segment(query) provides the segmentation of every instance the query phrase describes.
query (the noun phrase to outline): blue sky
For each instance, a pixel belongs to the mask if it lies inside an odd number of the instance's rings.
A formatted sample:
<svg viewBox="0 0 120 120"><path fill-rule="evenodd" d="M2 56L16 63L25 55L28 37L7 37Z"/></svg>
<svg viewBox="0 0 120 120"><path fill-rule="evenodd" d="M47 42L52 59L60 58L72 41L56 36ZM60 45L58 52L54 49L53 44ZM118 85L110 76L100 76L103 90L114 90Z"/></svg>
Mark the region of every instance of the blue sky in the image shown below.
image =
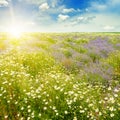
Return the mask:
<svg viewBox="0 0 120 120"><path fill-rule="evenodd" d="M23 31L31 31L50 32L105 32L110 31L119 32L120 30L120 8L119 10L120 4L120 0L0 0L0 31L6 31L6 29L13 25L20 26L22 27Z"/></svg>

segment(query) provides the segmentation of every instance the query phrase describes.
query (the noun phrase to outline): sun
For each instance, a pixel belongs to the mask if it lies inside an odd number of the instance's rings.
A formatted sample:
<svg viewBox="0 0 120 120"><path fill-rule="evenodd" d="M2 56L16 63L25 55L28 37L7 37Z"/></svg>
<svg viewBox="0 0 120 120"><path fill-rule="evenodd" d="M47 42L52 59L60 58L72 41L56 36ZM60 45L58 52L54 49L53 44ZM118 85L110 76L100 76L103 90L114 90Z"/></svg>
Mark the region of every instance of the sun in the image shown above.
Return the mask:
<svg viewBox="0 0 120 120"><path fill-rule="evenodd" d="M23 31L23 30L22 26L21 26L17 24L12 24L14 25L9 26L7 32L13 37L18 38L22 35Z"/></svg>

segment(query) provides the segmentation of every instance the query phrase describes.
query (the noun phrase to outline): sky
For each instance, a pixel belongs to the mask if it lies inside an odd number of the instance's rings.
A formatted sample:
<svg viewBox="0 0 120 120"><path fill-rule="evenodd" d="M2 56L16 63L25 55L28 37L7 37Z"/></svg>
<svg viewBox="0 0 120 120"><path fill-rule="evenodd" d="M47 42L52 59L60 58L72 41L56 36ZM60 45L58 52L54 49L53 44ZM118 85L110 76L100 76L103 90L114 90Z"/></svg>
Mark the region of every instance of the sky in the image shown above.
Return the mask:
<svg viewBox="0 0 120 120"><path fill-rule="evenodd" d="M23 31L32 32L120 32L120 8L119 10L120 4L120 0L0 0L0 31L5 32L3 31L7 31L7 29L11 27L15 27L19 29L21 27Z"/></svg>

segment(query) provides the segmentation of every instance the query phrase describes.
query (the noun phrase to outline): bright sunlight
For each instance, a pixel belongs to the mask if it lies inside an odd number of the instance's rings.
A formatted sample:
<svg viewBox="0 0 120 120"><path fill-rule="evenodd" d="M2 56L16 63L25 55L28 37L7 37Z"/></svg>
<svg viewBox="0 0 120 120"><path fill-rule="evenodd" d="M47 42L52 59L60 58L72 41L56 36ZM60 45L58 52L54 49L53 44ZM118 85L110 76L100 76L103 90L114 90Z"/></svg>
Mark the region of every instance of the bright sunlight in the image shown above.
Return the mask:
<svg viewBox="0 0 120 120"><path fill-rule="evenodd" d="M9 27L8 28L7 32L13 37L19 38L22 34L23 33L23 29L20 25L16 24L14 24Z"/></svg>

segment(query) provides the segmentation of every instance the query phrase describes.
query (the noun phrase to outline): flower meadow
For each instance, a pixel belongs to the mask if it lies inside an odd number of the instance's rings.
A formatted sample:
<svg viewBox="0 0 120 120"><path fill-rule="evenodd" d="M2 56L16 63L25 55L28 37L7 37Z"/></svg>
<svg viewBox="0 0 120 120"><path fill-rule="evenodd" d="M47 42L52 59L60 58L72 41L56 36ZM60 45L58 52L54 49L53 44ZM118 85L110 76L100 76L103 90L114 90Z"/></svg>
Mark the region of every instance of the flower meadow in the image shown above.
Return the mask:
<svg viewBox="0 0 120 120"><path fill-rule="evenodd" d="M24 33L20 38L16 38L6 33L0 33L0 120L120 120L120 46L120 33Z"/></svg>

